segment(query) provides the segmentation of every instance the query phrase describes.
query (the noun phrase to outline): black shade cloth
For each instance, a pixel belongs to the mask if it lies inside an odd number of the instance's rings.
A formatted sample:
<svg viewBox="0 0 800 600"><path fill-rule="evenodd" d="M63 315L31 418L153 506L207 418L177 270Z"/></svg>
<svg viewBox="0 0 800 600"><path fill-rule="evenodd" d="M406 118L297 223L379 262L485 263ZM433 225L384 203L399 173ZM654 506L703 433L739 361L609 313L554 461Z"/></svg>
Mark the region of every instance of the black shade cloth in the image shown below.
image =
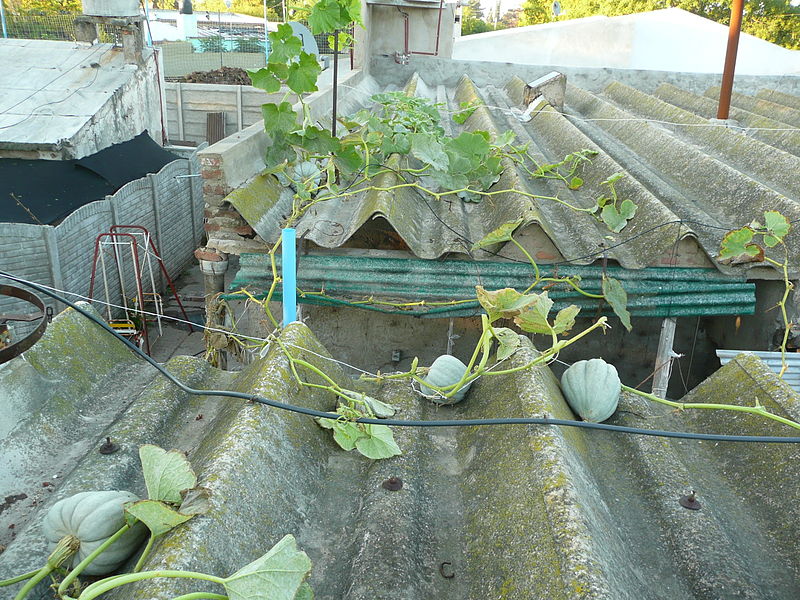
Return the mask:
<svg viewBox="0 0 800 600"><path fill-rule="evenodd" d="M0 159L0 222L39 224L56 224L83 205L104 198L129 182L158 171L165 165L179 158L156 144L145 132L129 141L113 145L90 156L77 160L40 160Z"/></svg>

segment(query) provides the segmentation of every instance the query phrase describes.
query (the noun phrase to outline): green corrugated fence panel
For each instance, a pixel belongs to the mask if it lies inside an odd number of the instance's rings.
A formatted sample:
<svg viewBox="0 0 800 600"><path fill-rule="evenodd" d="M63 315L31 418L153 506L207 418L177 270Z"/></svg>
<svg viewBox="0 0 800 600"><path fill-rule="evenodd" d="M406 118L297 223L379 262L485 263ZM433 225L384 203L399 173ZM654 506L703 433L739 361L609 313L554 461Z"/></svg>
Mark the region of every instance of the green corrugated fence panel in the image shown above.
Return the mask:
<svg viewBox="0 0 800 600"><path fill-rule="evenodd" d="M367 298L406 302L423 300L427 303L474 299L476 284L490 290L511 287L522 290L533 280L532 267L527 263L370 257L327 254L323 255L301 255L298 260L298 288L309 294L299 299L302 303L347 305L385 312L402 312L421 317L473 316L482 312L477 302L452 306L426 306L404 311L393 307L357 304ZM604 272L620 281L628 294L628 310L636 317L701 316L754 313L755 308L755 285L728 277L714 269L664 267L632 270L608 266ZM257 295L265 293L272 281L269 255L263 254L242 254L239 269L227 298L241 297L235 291L245 287ZM600 293L604 270L601 266L571 266L541 267L542 277L563 276L580 276L580 286L587 292ZM584 297L565 284L559 284L547 289L556 310L573 303L589 311L597 309L597 300ZM312 294L323 290L327 297ZM281 257L275 257L279 268Z"/></svg>

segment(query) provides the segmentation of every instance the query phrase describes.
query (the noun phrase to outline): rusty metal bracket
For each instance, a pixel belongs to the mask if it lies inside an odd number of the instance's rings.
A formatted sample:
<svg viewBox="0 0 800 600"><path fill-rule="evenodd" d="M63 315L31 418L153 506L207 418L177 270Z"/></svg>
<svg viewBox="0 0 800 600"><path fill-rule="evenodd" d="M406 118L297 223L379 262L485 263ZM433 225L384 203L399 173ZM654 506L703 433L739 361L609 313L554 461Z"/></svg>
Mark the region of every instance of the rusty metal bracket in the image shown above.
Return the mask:
<svg viewBox="0 0 800 600"><path fill-rule="evenodd" d="M7 362L23 353L35 344L43 335L47 327L48 322L45 305L39 297L28 291L8 285L0 285L0 296L10 296L28 302L39 308L41 314L21 315L0 315L0 324L8 320L25 321L32 321L38 318L39 323L34 331L19 341L4 347L0 347L0 364Z"/></svg>

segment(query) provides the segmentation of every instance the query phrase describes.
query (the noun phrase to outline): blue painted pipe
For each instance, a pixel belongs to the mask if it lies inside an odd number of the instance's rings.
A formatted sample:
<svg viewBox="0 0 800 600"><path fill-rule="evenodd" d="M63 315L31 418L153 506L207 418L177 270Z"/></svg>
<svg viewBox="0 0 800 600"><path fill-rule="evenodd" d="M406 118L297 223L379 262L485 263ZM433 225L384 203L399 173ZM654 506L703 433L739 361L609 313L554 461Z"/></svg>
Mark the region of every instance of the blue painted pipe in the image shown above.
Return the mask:
<svg viewBox="0 0 800 600"><path fill-rule="evenodd" d="M297 310L296 289L297 280L296 275L296 230L293 228L284 228L282 231L282 262L281 267L282 271L283 325L284 327L290 323L296 321Z"/></svg>

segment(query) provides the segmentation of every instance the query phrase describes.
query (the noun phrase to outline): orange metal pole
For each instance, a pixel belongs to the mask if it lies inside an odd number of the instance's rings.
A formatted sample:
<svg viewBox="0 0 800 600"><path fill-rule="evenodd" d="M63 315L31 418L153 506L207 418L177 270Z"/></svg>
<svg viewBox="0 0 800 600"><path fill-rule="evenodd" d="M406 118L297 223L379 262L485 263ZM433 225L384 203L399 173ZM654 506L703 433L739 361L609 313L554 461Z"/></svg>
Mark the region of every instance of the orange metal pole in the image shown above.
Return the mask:
<svg viewBox="0 0 800 600"><path fill-rule="evenodd" d="M731 7L731 16L727 48L722 80L720 94L717 116L718 119L728 119L729 115L735 68L743 11L743 0L732 0Z"/></svg>

